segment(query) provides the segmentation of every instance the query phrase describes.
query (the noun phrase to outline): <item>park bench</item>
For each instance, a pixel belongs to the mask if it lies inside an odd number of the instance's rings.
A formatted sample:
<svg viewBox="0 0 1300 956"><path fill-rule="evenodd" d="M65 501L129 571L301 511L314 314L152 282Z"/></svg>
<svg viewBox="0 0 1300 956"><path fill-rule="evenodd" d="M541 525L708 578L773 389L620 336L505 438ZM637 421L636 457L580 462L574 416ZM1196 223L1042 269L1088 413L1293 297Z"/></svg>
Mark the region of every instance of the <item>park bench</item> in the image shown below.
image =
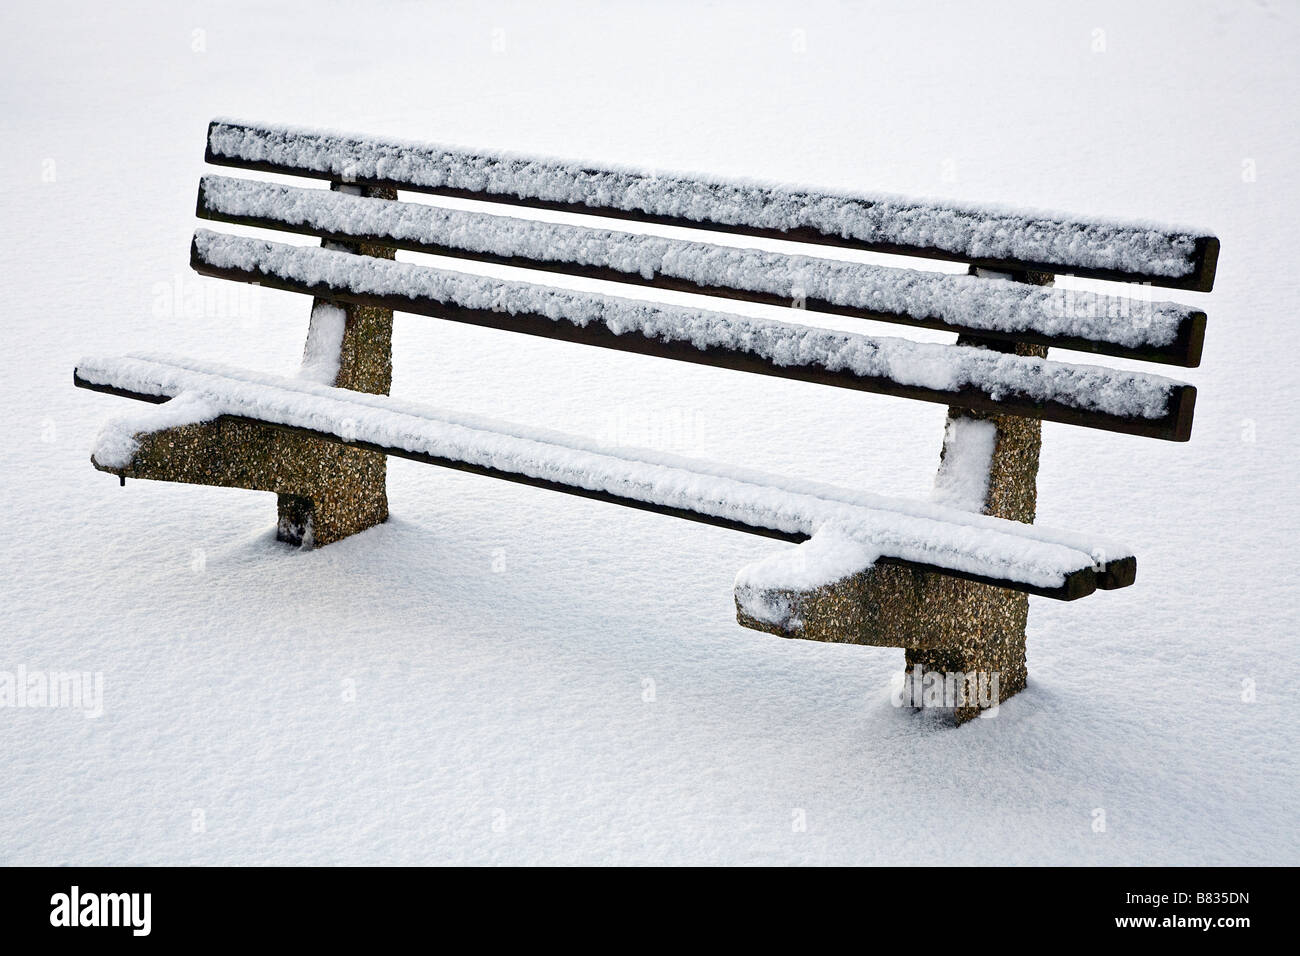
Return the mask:
<svg viewBox="0 0 1300 956"><path fill-rule="evenodd" d="M279 539L310 548L336 541L387 519L386 456L397 456L800 544L739 571L734 589L739 623L782 636L905 648L908 674L995 675L993 698L944 700L960 722L1024 688L1028 594L1068 601L1134 583L1137 562L1130 549L1107 539L1034 526L1042 420L1172 441L1190 437L1196 388L1161 376L1045 358L1049 347L1185 367L1200 363L1206 315L1183 304L1054 288L1056 273L1206 293L1213 284L1219 240L1196 230L868 194L833 193L220 120L209 126L205 160L220 166L326 181L330 189L206 174L199 183L197 213L203 220L318 237L320 246L304 246L199 229L192 240L191 265L200 274L314 296L303 363L298 375L280 376L159 354L85 358L75 369L76 385L156 404L150 410L106 425L91 456L95 467L115 475L277 492ZM931 499L913 501L778 477L405 403L389 397L393 311L735 370L948 405L943 451ZM397 249L792 308L790 323L468 274L395 260ZM703 230L690 240L399 201L401 191ZM807 321L817 312L954 332L952 345L820 329ZM967 275L897 268L824 258L819 245L967 263ZM804 243L805 255L720 245L708 232Z"/></svg>

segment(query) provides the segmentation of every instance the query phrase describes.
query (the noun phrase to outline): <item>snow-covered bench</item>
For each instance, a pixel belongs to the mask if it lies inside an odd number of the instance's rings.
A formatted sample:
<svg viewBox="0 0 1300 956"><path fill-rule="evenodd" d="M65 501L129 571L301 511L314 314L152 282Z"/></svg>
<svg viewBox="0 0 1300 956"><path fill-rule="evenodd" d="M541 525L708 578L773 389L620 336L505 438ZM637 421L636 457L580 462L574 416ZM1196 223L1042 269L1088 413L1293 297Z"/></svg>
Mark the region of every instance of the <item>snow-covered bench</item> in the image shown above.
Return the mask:
<svg viewBox="0 0 1300 956"><path fill-rule="evenodd" d="M1157 375L1045 359L1048 346L1182 366L1199 365L1206 315L1187 306L1054 289L1052 272L1207 292L1212 285L1219 242L1202 232L1039 213L662 174L219 120L209 127L207 159L214 164L327 180L330 190L210 175L200 181L197 214L205 219L320 237L319 248L198 230L190 262L199 273L315 296L302 369L289 378L163 355L86 358L76 368L76 385L160 404L147 413L108 424L91 455L96 467L116 475L269 490L279 494L279 537L311 547L337 540L386 519L385 460L394 455L803 544L739 572L735 596L741 624L781 635L907 648L908 671L998 675L994 703L1025 686L1024 635L1028 593L1068 600L1133 583L1137 560L1123 544L1033 526L1041 419L1181 442L1190 436L1196 389ZM950 414L932 500L901 500L596 442L389 399L393 310L671 359L947 404ZM647 235L401 202L397 190L969 263L970 275L941 274ZM795 307L800 321L783 322L467 274L396 261L395 250L418 251L624 283ZM956 332L955 345L817 329L805 312L823 312ZM981 703L962 699L956 716L972 717Z"/></svg>

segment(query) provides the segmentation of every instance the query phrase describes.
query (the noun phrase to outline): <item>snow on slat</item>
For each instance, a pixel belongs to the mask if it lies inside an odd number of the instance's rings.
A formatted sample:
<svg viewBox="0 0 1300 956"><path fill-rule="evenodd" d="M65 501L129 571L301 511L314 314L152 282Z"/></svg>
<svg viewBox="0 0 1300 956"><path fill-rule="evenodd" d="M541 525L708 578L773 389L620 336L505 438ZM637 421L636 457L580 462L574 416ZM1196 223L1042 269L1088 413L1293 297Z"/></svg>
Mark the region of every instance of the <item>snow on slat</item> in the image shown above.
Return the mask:
<svg viewBox="0 0 1300 956"><path fill-rule="evenodd" d="M206 159L213 163L626 218L973 262L992 268L1021 267L1209 291L1219 242L1203 230L1006 207L908 198L887 194L837 192L696 175L667 174L621 166L595 166L582 162L359 136L329 131L219 120L210 124Z"/></svg>
<svg viewBox="0 0 1300 956"><path fill-rule="evenodd" d="M1194 388L1155 375L1049 361L974 347L925 343L856 334L485 277L313 247L302 247L198 230L193 241L192 265L202 273L322 296L376 304L460 321L654 355L967 407L1006 412L1167 439L1187 440Z"/></svg>
<svg viewBox="0 0 1300 956"><path fill-rule="evenodd" d="M1197 364L1205 314L1173 302L1152 302L990 279L839 261L444 208L222 176L204 176L200 182L198 212L204 218L330 237L383 242L402 248L682 289L705 290L784 305L800 299L809 309L862 315L965 332L990 333L1046 344L1191 365Z"/></svg>
<svg viewBox="0 0 1300 956"><path fill-rule="evenodd" d="M1057 596L1078 596L1091 590L1098 562L1128 557L1132 552L1117 544L971 513L926 502L901 500L835 488L813 482L784 479L646 450L613 447L560 433L404 403L391 398L335 388L300 378L289 378L167 356L87 357L75 369L78 384L154 400L181 397L184 413L176 420L193 421L195 408L210 417L228 415L300 429L439 464L461 463L488 473L601 495L607 500L697 514L744 529L799 540L827 525L866 543L883 556ZM97 442L93 457L100 468L127 470L138 447L132 435L157 426L156 419L126 419L109 423Z"/></svg>

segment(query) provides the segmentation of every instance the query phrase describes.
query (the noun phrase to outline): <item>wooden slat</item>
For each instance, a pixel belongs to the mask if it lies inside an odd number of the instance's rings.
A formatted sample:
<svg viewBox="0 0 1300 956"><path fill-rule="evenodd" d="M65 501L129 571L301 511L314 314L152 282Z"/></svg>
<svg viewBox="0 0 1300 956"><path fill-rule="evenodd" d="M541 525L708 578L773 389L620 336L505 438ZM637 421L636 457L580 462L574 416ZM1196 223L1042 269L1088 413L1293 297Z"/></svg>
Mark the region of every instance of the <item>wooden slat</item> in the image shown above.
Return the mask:
<svg viewBox="0 0 1300 956"><path fill-rule="evenodd" d="M252 424L451 469L512 482L755 535L797 543L808 539L809 535L738 521L685 508L667 506L605 491L566 484L523 473L361 440L346 440L331 432L286 425L248 416L222 415L224 419ZM1100 587L1108 589L1130 585L1135 578L1136 558L1130 557L1112 563L1105 569L1083 568L1067 573L1063 584L1056 587L1041 587L1009 579L990 577L894 557L880 557L878 563L911 568L1064 601L1073 601L1091 594ZM174 396L153 394L89 380L74 372L74 385L81 388L156 404L167 401Z"/></svg>
<svg viewBox="0 0 1300 956"><path fill-rule="evenodd" d="M213 186L230 181L220 177L202 177L195 210L201 219L314 236L339 242L362 242L398 249L629 284L787 307L792 305L791 295L741 286L739 278L730 285L707 284L672 274L671 267L647 275L631 265L631 254L609 258L625 267L555 260L536 254L502 254L455 241L455 231L444 241L410 238L412 224L430 221L444 211L417 204L340 195L332 192L267 183L239 182L239 186L309 203L320 218L305 219L230 211L213 193ZM1129 345L1114 341L1020 329L1004 330L966 324L952 318L912 315L906 312L833 302L810 295L801 301L801 308L811 311L974 335L998 341L1023 343L1189 367L1200 365L1207 317L1203 311L1187 310L1179 322L1176 338L1168 345ZM393 225L377 230L357 229L354 218L342 215L331 221L326 213L331 203L387 204L382 220ZM587 227L550 225L579 239L586 236L619 249L632 249L640 237ZM468 223L495 229L526 228L535 224L498 215L456 211ZM681 261L722 248L709 243L660 239L673 252L665 261ZM1153 303L1110 297L1099 298L1097 305L1122 315L1139 315ZM922 276L926 283L954 285L965 277L934 274ZM1057 290L1054 300L1062 310L1070 308L1072 292ZM884 276L914 276L916 272L869 266ZM841 265L820 260L806 260L800 267L813 269ZM295 216L302 213L301 205L294 205ZM754 254L789 259L774 253Z"/></svg>
<svg viewBox="0 0 1300 956"><path fill-rule="evenodd" d="M513 157L545 173L584 182L615 174L625 178L630 185L601 200L594 193L584 201L556 200L531 190L513 191L489 180L481 188L445 184L440 177L447 162L468 163L491 169L501 157L447 147L406 143L319 131L287 130L216 120L209 127L206 162L238 168L334 180L472 200L502 203L665 225L968 263L987 269L1006 272L1027 270L1209 292L1213 285L1219 249L1218 239L1212 235L1157 231L1140 223L1122 227L1132 233L1150 234L1170 247L1186 242L1191 246L1182 275L1170 276L1140 265L1093 266L1061 251L1041 258L998 258L981 254L977 248L946 248L923 239L908 241L855 238L829 227L772 228L746 221L742 210L733 221L708 220L655 210L647 196L661 195L664 183L693 196L706 196L716 188L728 189L761 208L824 202L867 210L883 200L748 183L719 183L673 175L653 175L585 165L579 168L556 160ZM1097 223L1054 214L1035 216L1028 232L1077 232L1084 237ZM898 199L899 208L928 211L959 220L983 218L989 214L954 204ZM373 170L359 168L351 158L374 144L388 149L392 160ZM268 148L288 141L303 147L276 151ZM227 137L238 139L242 149L228 149Z"/></svg>
<svg viewBox="0 0 1300 956"><path fill-rule="evenodd" d="M638 334L619 334L600 321L580 325L526 312L515 313L467 307L403 293L384 294L362 291L325 281L304 281L255 268L217 266L203 258L196 239L191 249L191 266L200 274L361 305L369 305L495 329L674 360L961 407L988 412L1034 418L1165 440L1185 441L1190 438L1196 391L1191 385L1173 385L1168 397L1168 412L1159 419L1128 417L1082 409L1056 401L1040 401L1010 392L995 399L990 393L969 385L949 390L906 384L884 377L857 374L848 369L831 369L814 363L781 365L755 354L721 347L700 347L683 339L667 341Z"/></svg>

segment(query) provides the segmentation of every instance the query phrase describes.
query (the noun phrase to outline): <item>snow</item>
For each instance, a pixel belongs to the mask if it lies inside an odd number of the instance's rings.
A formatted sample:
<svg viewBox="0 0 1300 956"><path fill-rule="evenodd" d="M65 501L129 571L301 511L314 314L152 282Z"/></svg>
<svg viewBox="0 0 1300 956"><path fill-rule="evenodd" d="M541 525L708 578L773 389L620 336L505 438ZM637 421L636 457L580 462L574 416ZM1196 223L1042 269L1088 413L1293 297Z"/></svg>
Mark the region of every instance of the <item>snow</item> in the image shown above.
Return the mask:
<svg viewBox="0 0 1300 956"><path fill-rule="evenodd" d="M984 509L988 491L990 467L995 449L997 430L993 422L965 417L953 417L947 422L943 454L934 482L931 499L948 507L980 513Z"/></svg>
<svg viewBox="0 0 1300 956"><path fill-rule="evenodd" d="M103 463L119 463L123 466L129 463L139 449L138 434L209 421L221 414L219 409L196 394L187 394L162 404L133 409L130 414L117 417L104 424L94 444L93 458Z"/></svg>
<svg viewBox="0 0 1300 956"><path fill-rule="evenodd" d="M340 368L341 354L346 324L346 310L340 306L323 300L313 302L302 366L299 373L301 377L327 385L334 385Z"/></svg>
<svg viewBox="0 0 1300 956"><path fill-rule="evenodd" d="M737 574L734 587L739 608L756 620L796 627L800 623L779 591L808 590L843 579L872 567L882 554L857 536L832 523L823 526L808 540L745 566Z"/></svg>
<svg viewBox="0 0 1300 956"><path fill-rule="evenodd" d="M1103 269L1176 278L1192 273L1197 233L1146 223L1116 222L1068 214L932 201L878 193L827 193L806 188L623 168L595 167L585 162L398 141L300 127L217 120L208 133L212 157L275 166L362 181L379 180L425 188L459 190L770 230L812 229L822 234L876 244L939 250L974 258L1009 259L1088 269Z"/></svg>
<svg viewBox="0 0 1300 956"><path fill-rule="evenodd" d="M976 519L935 507L877 499L873 508L852 504L852 491L800 487L775 477L745 474L714 464L668 459L647 451L604 447L560 434L396 402L387 398L323 386L309 380L272 376L169 356L85 357L77 366L77 375L86 381L153 396L179 396L188 406L197 401L221 414L235 415L332 434L341 438L453 460L667 507L680 508L753 526L809 536L830 521L850 536L889 556L1044 588L1061 586L1069 573L1094 566L1094 553L1116 558L1133 554L1121 546L1091 541L1071 547L1061 543L1078 537L989 517ZM126 468L134 451L127 430L136 426L132 417L105 429L92 457L108 468Z"/></svg>
<svg viewBox="0 0 1300 956"><path fill-rule="evenodd" d="M388 6L383 30L358 29L355 11L334 4L9 4L0 38L0 259L5 291L0 440L7 466L0 506L0 671L103 673L103 716L56 708L0 709L0 861L9 864L1050 864L1300 864L1295 727L1300 608L1289 570L1300 528L1293 490L1300 465L1296 364L1300 197L1296 12L1278 3L1005 4L995 16L975 5L661 3L634 21L614 8L492 3ZM1136 585L1069 603L1029 599L1029 687L988 718L948 731L890 702L902 651L784 640L735 625L734 573L782 546L755 537L392 458L389 523L316 552L276 544L272 494L112 479L87 458L104 420L144 406L71 386L69 370L82 354L165 350L284 375L302 362L309 308L306 297L194 277L186 265L207 120L224 113L436 141L917 195L1207 224L1224 240L1216 291L1187 298L1209 313L1194 437L1184 445L1046 423L1038 520L1120 537L1141 556ZM946 416L943 406L713 369L399 315L395 324L394 398L888 496L923 500L932 486ZM836 251L841 260L894 265L882 257ZM737 302L746 316L789 315Z"/></svg>
<svg viewBox="0 0 1300 956"><path fill-rule="evenodd" d="M883 553L862 537L833 520L819 526L814 535L794 548L782 550L740 569L734 586L739 608L759 621L798 627L799 621L782 592L808 590L828 585L870 568ZM931 500L945 507L978 514L984 512L998 428L991 422L957 415L947 421L941 464L936 474ZM1109 545L1093 545L1089 552L1096 560L1104 560Z"/></svg>
<svg viewBox="0 0 1300 956"><path fill-rule="evenodd" d="M330 250L197 230L194 239L199 261L217 268L242 270L347 292L431 300L479 310L538 315L580 326L598 322L617 334L639 334L666 342L687 342L699 349L721 348L756 356L781 367L810 366L945 391L974 387L996 401L1006 398L1026 398L1119 417L1157 420L1167 416L1171 391L1181 383L1161 376L1088 365L1074 365L973 347L913 342L906 339L868 336L603 295L576 293L534 283L501 280Z"/></svg>
<svg viewBox="0 0 1300 956"><path fill-rule="evenodd" d="M403 202L344 195L334 191L208 175L201 180L202 204L210 211L232 217L268 219L322 231L359 236L384 236L401 241L542 262L563 262L607 268L648 280L660 275L688 281L698 286L734 289L823 302L880 313L936 320L965 328L1085 339L1131 347L1169 345L1195 309L1184 305L913 269L903 269L600 229Z"/></svg>

